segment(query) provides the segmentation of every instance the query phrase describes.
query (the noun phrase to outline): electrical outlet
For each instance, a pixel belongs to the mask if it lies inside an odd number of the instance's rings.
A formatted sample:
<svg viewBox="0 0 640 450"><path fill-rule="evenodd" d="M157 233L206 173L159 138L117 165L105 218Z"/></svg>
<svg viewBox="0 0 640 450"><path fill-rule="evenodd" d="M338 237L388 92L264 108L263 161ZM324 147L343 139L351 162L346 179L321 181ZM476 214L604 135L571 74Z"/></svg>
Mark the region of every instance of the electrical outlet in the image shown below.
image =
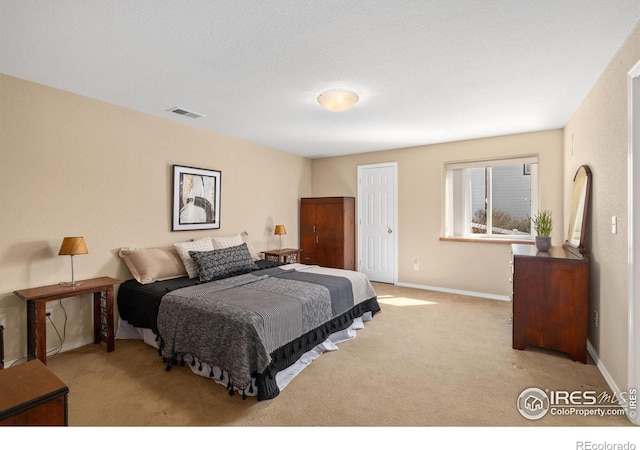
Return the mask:
<svg viewBox="0 0 640 450"><path fill-rule="evenodd" d="M599 324L599 316L598 311L594 311L594 323L596 328L598 328Z"/></svg>
<svg viewBox="0 0 640 450"><path fill-rule="evenodd" d="M418 260L416 257L413 261L413 270L415 271L419 271L419 265Z"/></svg>
<svg viewBox="0 0 640 450"><path fill-rule="evenodd" d="M46 316L51 317L53 317L54 313L54 308L52 307L46 309Z"/></svg>

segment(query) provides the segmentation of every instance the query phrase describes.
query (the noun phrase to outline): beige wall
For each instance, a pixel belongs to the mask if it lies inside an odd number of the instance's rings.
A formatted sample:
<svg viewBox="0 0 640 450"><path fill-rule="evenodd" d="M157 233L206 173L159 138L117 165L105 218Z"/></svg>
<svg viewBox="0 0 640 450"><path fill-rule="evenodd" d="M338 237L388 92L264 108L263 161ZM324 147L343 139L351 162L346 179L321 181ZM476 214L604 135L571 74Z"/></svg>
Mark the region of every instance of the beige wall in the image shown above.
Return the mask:
<svg viewBox="0 0 640 450"><path fill-rule="evenodd" d="M569 202L571 182L579 165L588 164L593 173L592 198L587 246L591 260L591 286L589 339L598 354L600 360L618 387L623 390L627 388L628 332L628 213L628 113L627 80L628 72L640 59L640 25L637 25L566 126L564 139L565 153L564 188L565 202ZM611 234L611 216L618 216L618 234ZM599 325L596 329L593 316L596 310L599 314Z"/></svg>
<svg viewBox="0 0 640 450"><path fill-rule="evenodd" d="M540 195L541 209L551 209L554 213L555 224L552 239L554 245L561 245L563 241L562 150L562 130L549 131L465 141L313 160L312 164L313 196L357 196L357 166L387 162L398 162L398 282L402 283L471 292L488 296L509 297L511 293L509 244L439 241L442 234L443 187L444 164L448 162L525 155L539 155L541 191ZM415 257L419 262L419 271L413 271L412 264Z"/></svg>
<svg viewBox="0 0 640 450"><path fill-rule="evenodd" d="M70 257L57 255L63 236L84 235L90 254L75 257L76 279L107 275L127 280L131 276L116 252L123 246L141 247L161 245L209 235L224 235L247 230L257 251L279 245L272 233L275 222L287 225L286 245L298 245L298 198L311 195L310 176L311 164L308 159L211 133L186 125L49 88L0 74L0 153L0 324L5 326L6 361L11 361L26 355L26 305L11 292L18 289L57 283L70 278ZM171 232L172 164L222 170L221 228L215 231ZM69 315L65 345L72 347L92 340L91 304L88 296L62 301ZM59 342L52 327L48 325L48 348L55 348ZM54 319L62 334L63 316L54 312Z"/></svg>

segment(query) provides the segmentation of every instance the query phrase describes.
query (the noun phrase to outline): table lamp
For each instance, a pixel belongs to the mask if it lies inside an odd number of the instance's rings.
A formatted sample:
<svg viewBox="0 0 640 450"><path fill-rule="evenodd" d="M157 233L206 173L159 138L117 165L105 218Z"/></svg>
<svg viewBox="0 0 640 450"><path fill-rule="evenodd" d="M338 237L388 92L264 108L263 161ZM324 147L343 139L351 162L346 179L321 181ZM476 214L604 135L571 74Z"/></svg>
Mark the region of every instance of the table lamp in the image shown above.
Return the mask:
<svg viewBox="0 0 640 450"><path fill-rule="evenodd" d="M71 259L71 265L72 277L71 282L61 282L60 285L68 287L72 287L79 286L83 282L75 281L73 259L74 255L83 254L89 254L83 237L64 237L59 253L59 255L70 255Z"/></svg>
<svg viewBox="0 0 640 450"><path fill-rule="evenodd" d="M274 235L279 235L280 237L280 250L282 250L282 236L286 234L285 226L283 225L277 225L275 226Z"/></svg>

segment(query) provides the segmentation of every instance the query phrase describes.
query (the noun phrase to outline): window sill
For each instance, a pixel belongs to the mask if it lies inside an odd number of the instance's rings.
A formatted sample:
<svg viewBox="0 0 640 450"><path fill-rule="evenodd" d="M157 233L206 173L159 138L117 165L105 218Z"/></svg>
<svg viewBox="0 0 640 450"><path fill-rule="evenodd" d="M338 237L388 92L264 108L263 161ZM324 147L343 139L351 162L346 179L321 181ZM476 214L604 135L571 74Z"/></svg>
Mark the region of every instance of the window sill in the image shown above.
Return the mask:
<svg viewBox="0 0 640 450"><path fill-rule="evenodd" d="M498 244L524 244L535 245L535 240L513 239L507 238L503 239L493 238L483 238L449 237L439 237L439 241L460 242L485 243Z"/></svg>

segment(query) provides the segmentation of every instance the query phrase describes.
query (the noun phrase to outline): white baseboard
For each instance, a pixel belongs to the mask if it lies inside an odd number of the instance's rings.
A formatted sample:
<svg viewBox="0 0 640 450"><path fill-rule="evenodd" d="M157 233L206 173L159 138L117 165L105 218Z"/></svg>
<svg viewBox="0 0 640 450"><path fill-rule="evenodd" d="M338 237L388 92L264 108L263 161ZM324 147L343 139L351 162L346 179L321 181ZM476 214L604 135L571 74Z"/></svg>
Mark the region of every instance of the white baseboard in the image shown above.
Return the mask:
<svg viewBox="0 0 640 450"><path fill-rule="evenodd" d="M626 393L626 390L621 390L617 385L607 370L605 366L599 358L598 353L589 340L587 342L587 350L589 354L595 362L596 366L602 375L609 387L613 394L617 394L622 393ZM628 405L624 405L623 408L624 408L628 418L633 424L638 425L637 418L633 419L629 417ZM627 398L625 395L625 399Z"/></svg>
<svg viewBox="0 0 640 450"><path fill-rule="evenodd" d="M68 344L63 345L62 347L56 354L71 350L80 347L87 345L94 342L94 338L89 338L82 341L79 341ZM10 361L5 361L4 366L6 368L8 368L15 364L19 362L21 363L27 361L27 356L26 356ZM52 353L56 348L47 350L47 358L54 356Z"/></svg>
<svg viewBox="0 0 640 450"><path fill-rule="evenodd" d="M399 282L395 284L402 287L406 287L418 289L462 295L477 297L496 300L505 301L511 301L510 296L501 295L462 290L446 288L433 286Z"/></svg>

